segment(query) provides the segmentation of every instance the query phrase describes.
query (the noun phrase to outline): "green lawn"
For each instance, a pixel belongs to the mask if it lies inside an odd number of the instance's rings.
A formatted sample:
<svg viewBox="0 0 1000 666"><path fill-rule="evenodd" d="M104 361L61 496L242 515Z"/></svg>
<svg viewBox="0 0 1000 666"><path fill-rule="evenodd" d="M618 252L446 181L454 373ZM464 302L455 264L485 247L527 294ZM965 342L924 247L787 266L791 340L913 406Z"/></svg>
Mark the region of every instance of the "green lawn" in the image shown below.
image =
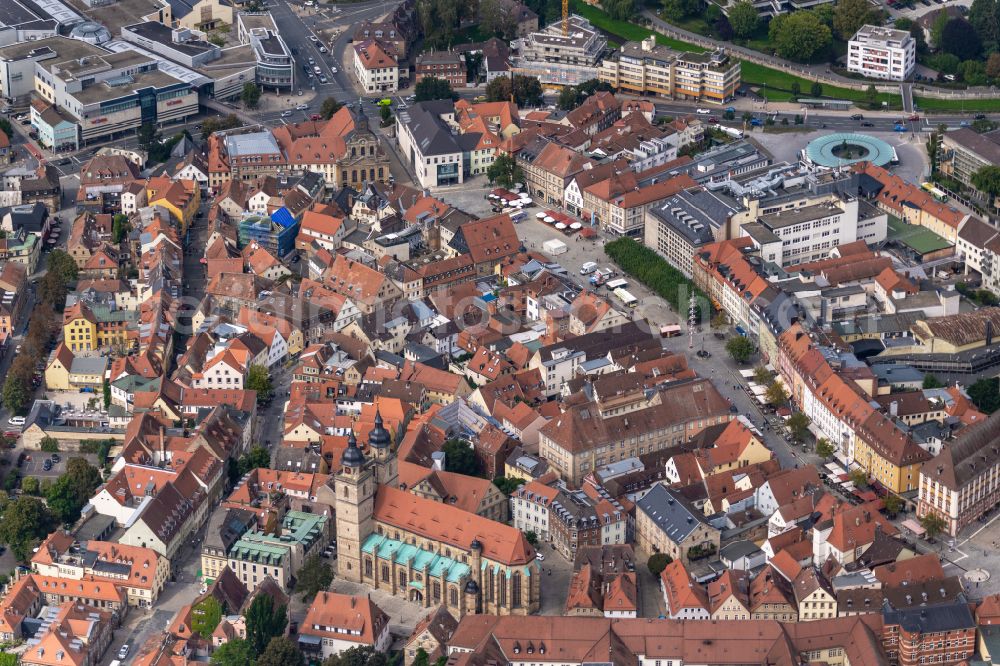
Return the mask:
<svg viewBox="0 0 1000 666"><path fill-rule="evenodd" d="M641 41L650 35L655 34L657 43L678 50L693 52L703 52L707 50L703 47L657 33L652 30L636 24L611 18L604 11L597 7L583 3L579 0L571 0L571 11L587 19L597 28L628 41Z"/></svg>
<svg viewBox="0 0 1000 666"><path fill-rule="evenodd" d="M977 112L993 112L1000 111L1000 98L988 98L961 100L943 99L915 96L914 102L920 111L935 111L954 112L958 111Z"/></svg>
<svg viewBox="0 0 1000 666"><path fill-rule="evenodd" d="M744 83L760 86L766 83L767 87L767 98L772 101L788 101L792 98L791 91L792 82L798 82L801 90L800 97L811 97L810 91L813 81L784 71L774 69L754 63L743 61L742 66L742 79ZM823 84L823 97L835 99L842 99L858 102L865 102L865 91L846 88ZM899 95L884 93L878 93L878 102L887 101L890 108L901 108L901 99Z"/></svg>

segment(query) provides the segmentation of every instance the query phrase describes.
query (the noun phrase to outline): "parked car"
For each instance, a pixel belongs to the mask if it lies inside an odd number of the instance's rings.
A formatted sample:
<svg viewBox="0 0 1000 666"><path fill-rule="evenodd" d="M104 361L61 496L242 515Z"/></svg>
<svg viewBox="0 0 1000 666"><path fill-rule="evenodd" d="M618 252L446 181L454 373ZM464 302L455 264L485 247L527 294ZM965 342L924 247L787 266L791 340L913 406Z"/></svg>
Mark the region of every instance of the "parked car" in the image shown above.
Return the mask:
<svg viewBox="0 0 1000 666"><path fill-rule="evenodd" d="M324 84L328 82L328 80L326 76L324 75L320 75L319 78L320 83L322 83Z"/></svg>
<svg viewBox="0 0 1000 666"><path fill-rule="evenodd" d="M321 120L322 116L319 114L313 113L315 114L311 114L310 119L310 120L315 121Z"/></svg>
<svg viewBox="0 0 1000 666"><path fill-rule="evenodd" d="M22 427L25 425L26 421L25 417L16 415L11 417L8 421L9 425L13 426Z"/></svg>
<svg viewBox="0 0 1000 666"><path fill-rule="evenodd" d="M52 468L53 464L51 460L50 459L46 459L43 463L43 470L46 471L50 471Z"/></svg>
<svg viewBox="0 0 1000 666"><path fill-rule="evenodd" d="M700 108L696 109L696 114L701 115L710 115L711 111L708 109L703 108Z"/></svg>
<svg viewBox="0 0 1000 666"><path fill-rule="evenodd" d="M319 50L319 52L324 54L328 52L327 48L324 46L320 46L318 50Z"/></svg>
<svg viewBox="0 0 1000 666"><path fill-rule="evenodd" d="M123 644L120 649L118 653L118 659L125 659L128 655L131 647L127 644Z"/></svg>
<svg viewBox="0 0 1000 666"><path fill-rule="evenodd" d="M300 104L295 107L297 111L298 110L306 110L309 108L307 104Z"/></svg>

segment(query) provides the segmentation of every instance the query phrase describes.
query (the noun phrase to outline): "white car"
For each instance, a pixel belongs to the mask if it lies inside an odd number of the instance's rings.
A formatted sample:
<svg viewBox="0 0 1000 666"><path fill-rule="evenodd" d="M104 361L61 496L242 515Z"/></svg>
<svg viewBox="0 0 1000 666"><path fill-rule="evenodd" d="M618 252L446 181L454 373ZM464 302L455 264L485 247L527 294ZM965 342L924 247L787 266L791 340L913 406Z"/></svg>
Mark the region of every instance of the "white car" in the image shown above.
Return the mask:
<svg viewBox="0 0 1000 666"><path fill-rule="evenodd" d="M536 559L539 561L544 561L545 557L543 553L539 551L536 551Z"/></svg>
<svg viewBox="0 0 1000 666"><path fill-rule="evenodd" d="M26 421L25 417L21 416L15 416L17 415L11 417L8 421L9 425L21 427L25 425Z"/></svg>
<svg viewBox="0 0 1000 666"><path fill-rule="evenodd" d="M314 35L310 35L308 39L314 43L315 43L319 41L317 37Z"/></svg>
<svg viewBox="0 0 1000 666"><path fill-rule="evenodd" d="M118 653L118 659L125 659L129 653L131 647L127 644L123 644Z"/></svg>
<svg viewBox="0 0 1000 666"><path fill-rule="evenodd" d="M318 50L319 50L319 52L324 54L328 51L326 47L324 46L320 46Z"/></svg>
<svg viewBox="0 0 1000 666"><path fill-rule="evenodd" d="M703 115L707 115L711 114L711 111L707 109L702 108L698 108L697 110L696 108L696 114Z"/></svg>
<svg viewBox="0 0 1000 666"><path fill-rule="evenodd" d="M332 73L336 74L338 71L337 67L333 66L330 67Z"/></svg>
<svg viewBox="0 0 1000 666"><path fill-rule="evenodd" d="M306 104L300 104L295 107L296 109L302 111L302 110L306 110L310 107Z"/></svg>
<svg viewBox="0 0 1000 666"><path fill-rule="evenodd" d="M285 110L287 111L284 111L280 114L282 118L289 117L294 113L290 110Z"/></svg>

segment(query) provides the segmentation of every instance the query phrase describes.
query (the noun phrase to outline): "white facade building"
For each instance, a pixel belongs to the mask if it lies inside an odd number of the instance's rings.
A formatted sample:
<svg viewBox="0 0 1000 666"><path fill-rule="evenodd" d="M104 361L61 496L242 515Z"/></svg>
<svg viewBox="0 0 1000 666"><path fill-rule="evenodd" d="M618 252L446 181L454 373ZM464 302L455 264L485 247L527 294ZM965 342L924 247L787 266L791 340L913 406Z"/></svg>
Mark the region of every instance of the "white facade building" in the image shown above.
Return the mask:
<svg viewBox="0 0 1000 666"><path fill-rule="evenodd" d="M915 66L915 41L908 31L869 25L861 27L849 42L847 70L861 74L867 77L897 81L902 81L909 77Z"/></svg>

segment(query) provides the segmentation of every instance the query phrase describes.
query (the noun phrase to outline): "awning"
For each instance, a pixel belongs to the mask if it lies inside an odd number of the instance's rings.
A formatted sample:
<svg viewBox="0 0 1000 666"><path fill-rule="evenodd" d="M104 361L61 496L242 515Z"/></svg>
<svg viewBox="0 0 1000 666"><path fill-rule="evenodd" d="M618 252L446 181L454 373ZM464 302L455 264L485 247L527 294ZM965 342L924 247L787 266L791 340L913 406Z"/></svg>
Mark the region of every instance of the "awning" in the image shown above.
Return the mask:
<svg viewBox="0 0 1000 666"><path fill-rule="evenodd" d="M913 519L907 519L900 524L905 528L910 531L915 535L919 537L924 537L925 531L917 521Z"/></svg>

